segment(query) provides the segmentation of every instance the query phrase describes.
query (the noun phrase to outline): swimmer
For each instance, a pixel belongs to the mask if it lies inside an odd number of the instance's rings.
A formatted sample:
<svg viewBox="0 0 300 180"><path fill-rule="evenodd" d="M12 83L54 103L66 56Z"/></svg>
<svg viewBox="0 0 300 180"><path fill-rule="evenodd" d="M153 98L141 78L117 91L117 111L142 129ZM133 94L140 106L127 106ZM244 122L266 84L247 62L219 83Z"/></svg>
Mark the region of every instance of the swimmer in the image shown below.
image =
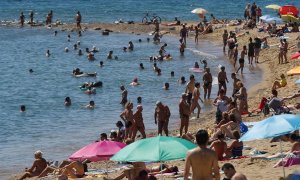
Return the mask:
<svg viewBox="0 0 300 180"><path fill-rule="evenodd" d="M113 51L109 51L108 56L107 54L107 59L112 59L113 57Z"/></svg>
<svg viewBox="0 0 300 180"><path fill-rule="evenodd" d="M25 105L21 105L20 108L20 112L25 112L26 110L26 109Z"/></svg>
<svg viewBox="0 0 300 180"><path fill-rule="evenodd" d="M135 86L140 85L139 81L138 83L138 78L134 78L132 82L131 81L130 85Z"/></svg>
<svg viewBox="0 0 300 180"><path fill-rule="evenodd" d="M94 45L92 48L92 52L94 53L99 52L99 48L98 50Z"/></svg>
<svg viewBox="0 0 300 180"><path fill-rule="evenodd" d="M154 63L153 65L153 69L156 73L157 72L159 68L158 68L156 63Z"/></svg>
<svg viewBox="0 0 300 180"><path fill-rule="evenodd" d="M174 77L175 73L174 75L174 71L171 71L171 77Z"/></svg>
<svg viewBox="0 0 300 180"><path fill-rule="evenodd" d="M77 45L80 46L80 41L77 41Z"/></svg>
<svg viewBox="0 0 300 180"><path fill-rule="evenodd" d="M29 69L29 73L33 73L34 71L31 69Z"/></svg>
<svg viewBox="0 0 300 180"><path fill-rule="evenodd" d="M81 49L78 50L78 54L79 56L83 55L83 53Z"/></svg>
<svg viewBox="0 0 300 180"><path fill-rule="evenodd" d="M87 49L86 47L86 53L89 53L90 52L88 47Z"/></svg>
<svg viewBox="0 0 300 180"><path fill-rule="evenodd" d="M153 56L150 56L149 59L151 61L153 61Z"/></svg>
<svg viewBox="0 0 300 180"><path fill-rule="evenodd" d="M117 60L118 60L118 56L114 56L114 59Z"/></svg>
<svg viewBox="0 0 300 180"><path fill-rule="evenodd" d="M46 57L50 57L50 51L49 48L46 52Z"/></svg>
<svg viewBox="0 0 300 180"><path fill-rule="evenodd" d="M182 76L179 81L181 84L185 84L186 82L185 78L186 77Z"/></svg>
<svg viewBox="0 0 300 180"><path fill-rule="evenodd" d="M55 31L54 32L54 36L57 36L57 33L59 32Z"/></svg>
<svg viewBox="0 0 300 180"><path fill-rule="evenodd" d="M150 42L150 38L147 38L147 42Z"/></svg>
<svg viewBox="0 0 300 180"><path fill-rule="evenodd" d="M133 41L129 41L128 48L130 51L133 51L134 47L133 43L131 42Z"/></svg>
<svg viewBox="0 0 300 180"><path fill-rule="evenodd" d="M103 67L104 66L103 61L100 61L100 67Z"/></svg>
<svg viewBox="0 0 300 180"><path fill-rule="evenodd" d="M138 42L142 42L141 38L140 40L139 38Z"/></svg>
<svg viewBox="0 0 300 180"><path fill-rule="evenodd" d="M159 67L157 70L157 76L160 76L161 74L161 69Z"/></svg>
<svg viewBox="0 0 300 180"><path fill-rule="evenodd" d="M127 47L123 47L123 51L126 52L127 51Z"/></svg>
<svg viewBox="0 0 300 180"><path fill-rule="evenodd" d="M78 31L78 37L81 37L82 35L81 31Z"/></svg>
<svg viewBox="0 0 300 180"><path fill-rule="evenodd" d="M207 61L205 60L200 60L200 63L203 64L203 69L206 69L207 67Z"/></svg>
<svg viewBox="0 0 300 180"><path fill-rule="evenodd" d="M92 88L91 86L89 87L88 88L84 93L89 95L94 94L96 94L96 88Z"/></svg>
<svg viewBox="0 0 300 180"><path fill-rule="evenodd" d="M90 101L88 105L85 106L85 108L90 109L94 109L95 107L95 102L94 101Z"/></svg>
<svg viewBox="0 0 300 180"><path fill-rule="evenodd" d="M95 60L94 54L91 52L90 53L89 52L87 56L88 60L93 61Z"/></svg>
<svg viewBox="0 0 300 180"><path fill-rule="evenodd" d="M169 90L169 83L165 83L163 89L165 90Z"/></svg>
<svg viewBox="0 0 300 180"><path fill-rule="evenodd" d="M66 53L70 51L69 50L67 46L64 50Z"/></svg>
<svg viewBox="0 0 300 180"><path fill-rule="evenodd" d="M70 34L68 34L67 38L68 36L67 40L69 43L71 38Z"/></svg>
<svg viewBox="0 0 300 180"><path fill-rule="evenodd" d="M74 44L73 47L74 50L77 50L78 47L77 44Z"/></svg>
<svg viewBox="0 0 300 180"><path fill-rule="evenodd" d="M138 96L140 97L137 97L137 104L141 104L142 102L142 97Z"/></svg>
<svg viewBox="0 0 300 180"><path fill-rule="evenodd" d="M143 63L140 63L140 69L143 70L144 68Z"/></svg>
<svg viewBox="0 0 300 180"><path fill-rule="evenodd" d="M195 62L194 67L195 68L199 69L199 65L198 62Z"/></svg>
<svg viewBox="0 0 300 180"><path fill-rule="evenodd" d="M64 103L65 106L70 106L71 105L71 101L70 97L66 97Z"/></svg>

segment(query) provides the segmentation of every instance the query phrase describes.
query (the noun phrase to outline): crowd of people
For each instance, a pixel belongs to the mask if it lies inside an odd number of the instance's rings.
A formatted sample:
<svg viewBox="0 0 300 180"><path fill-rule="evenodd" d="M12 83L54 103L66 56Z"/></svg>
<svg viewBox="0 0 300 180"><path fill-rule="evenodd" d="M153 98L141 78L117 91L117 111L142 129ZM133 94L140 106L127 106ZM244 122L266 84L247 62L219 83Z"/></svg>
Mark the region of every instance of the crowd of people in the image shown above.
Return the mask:
<svg viewBox="0 0 300 180"><path fill-rule="evenodd" d="M219 168L218 161L243 156L243 151L244 143L238 139L247 131L243 123L243 115L251 116L253 112L249 112L248 101L248 93L243 81L236 77L240 70L243 75L246 57L248 60L248 65L252 67L254 63L259 64L260 50L268 47L267 38L250 37L248 44L238 45L238 39L237 32L233 31L228 31L225 29L222 37L223 51L227 53L229 61L231 61L236 71L230 73L232 81L232 85L228 86L229 78L224 66L220 66L217 76L218 85L217 90L217 96L212 103L216 108L215 120L214 125L210 131L204 130L200 130L194 135L189 132L189 124L196 108L197 110L196 117L200 119L201 107L198 100L205 101L211 98L212 84L213 78L208 64L206 60L200 60L199 63L203 64L204 71L202 77L198 79L195 75L191 74L187 83L184 76L178 81L182 84L186 84L186 87L179 100L178 109L180 118L179 137L196 143L198 147L188 152L186 159L185 166L184 179L187 179L191 168L193 172L192 179L220 179ZM115 123L117 131L111 131L109 136L105 133L101 133L98 141L103 141L108 140L122 142L131 143L140 138L143 139L147 137L146 130L143 120L143 114L142 97L137 97L137 104L135 112L133 102L128 99L128 91L124 84L120 86L121 93L120 104L124 107L124 111L120 113L120 120ZM39 151L35 153L35 160L31 169L26 169L25 173L20 179L36 176L42 177L53 172L63 176L82 177L86 171L86 162L64 162L59 167L55 168L51 167L42 156L42 153ZM180 30L179 49L180 54L184 56L188 35L193 30L195 34L195 43L198 43L198 38L200 34L213 33L213 28L212 24L225 22L216 19L212 13L210 23L206 18L200 23L195 26L189 27L183 24L176 18L174 23L166 26L183 26ZM271 108L278 114L284 112L284 101L290 99L300 97L299 92L290 96L280 99L276 89L283 88L288 84L283 73L280 78L274 81L272 88L272 94L270 98L261 100L265 104L261 107L260 111L265 113L267 107ZM168 127L171 116L169 106L160 101L156 101L154 112L154 122L157 126L157 134L169 136L170 134ZM138 180L149 179L147 175L155 175L155 173L178 172L178 168L165 166L165 168L156 171L147 169L144 163L132 163L133 166L140 171L135 173L135 177L129 177L131 174L125 171L116 179L121 179L125 177ZM250 22L256 26L262 14L262 10L254 3L252 5L248 4L245 9L245 14L246 24ZM154 57L150 57L150 61L153 62L153 69L156 74L161 76L161 70L155 62L167 60L171 54L165 54L165 49L168 44L163 44L158 51L158 55ZM245 175L236 172L234 166L229 163L225 163L221 168L227 179L246 179ZM288 43L285 38L281 38L279 48L278 63L283 64L288 63L287 57ZM91 83L84 83L81 87L88 94L96 93L96 88L102 86L102 82L95 82ZM154 43L160 43L161 36L158 22L154 22L155 26L153 37ZM96 76L96 73L91 73L83 72L78 68L73 70L74 77L87 76ZM81 37L81 15L79 11L75 15L76 26ZM92 50L86 49L88 60L94 60L93 54L99 52L94 46ZM123 51L134 51L134 46L131 40L127 47L123 47ZM46 24L52 23L53 11L49 11L46 20ZM119 57L113 55L113 51L109 51L106 59L116 59ZM85 107L89 109L94 109L95 105L94 101L90 101ZM78 43L74 45L74 49L78 51L78 55L83 55ZM70 97L65 97L65 106L72 106ZM21 12L20 19L20 25L24 25L25 16ZM135 86L140 85L136 77L130 85ZM294 144L292 152L300 150L299 144ZM33 12L30 13L30 22L33 23ZM164 89L169 90L169 83L165 83ZM21 105L21 112L26 111L25 105ZM293 106L294 109L300 109L299 103ZM45 56L51 56L50 51L48 49ZM201 86L203 89L203 100L201 97ZM199 68L198 62L195 62L195 68ZM295 142L295 137L291 137L291 142ZM273 27L266 26L270 32ZM100 61L100 67L103 67L103 61ZM295 26L298 26L293 24L293 31L296 31ZM144 69L142 62L139 68ZM239 54L239 47L243 48ZM173 71L170 76L175 76ZM64 52L69 52L66 48ZM139 132L142 136L137 136ZM230 144L226 141L230 139ZM276 166L281 166L279 162ZM232 94L228 95L231 90ZM153 179L156 177L149 176Z"/></svg>

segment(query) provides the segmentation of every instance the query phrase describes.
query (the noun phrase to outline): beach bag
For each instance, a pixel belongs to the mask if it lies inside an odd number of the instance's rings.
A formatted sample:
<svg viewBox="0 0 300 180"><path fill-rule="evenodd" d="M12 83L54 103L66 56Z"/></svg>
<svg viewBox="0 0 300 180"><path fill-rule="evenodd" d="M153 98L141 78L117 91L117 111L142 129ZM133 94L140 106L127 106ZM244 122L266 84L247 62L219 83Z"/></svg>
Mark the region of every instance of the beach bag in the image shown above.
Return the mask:
<svg viewBox="0 0 300 180"><path fill-rule="evenodd" d="M248 131L248 127L242 122L240 122L240 130L241 134L243 134L247 132Z"/></svg>

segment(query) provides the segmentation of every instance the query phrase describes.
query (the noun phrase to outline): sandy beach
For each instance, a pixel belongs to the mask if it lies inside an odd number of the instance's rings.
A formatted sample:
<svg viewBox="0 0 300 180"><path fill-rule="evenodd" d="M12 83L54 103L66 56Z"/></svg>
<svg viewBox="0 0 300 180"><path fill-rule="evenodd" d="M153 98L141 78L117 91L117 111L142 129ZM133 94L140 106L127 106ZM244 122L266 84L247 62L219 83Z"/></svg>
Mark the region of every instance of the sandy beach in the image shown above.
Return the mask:
<svg viewBox="0 0 300 180"><path fill-rule="evenodd" d="M291 60L286 64L278 64L278 55L279 49L277 44L279 43L279 38L275 37L270 37L268 40L269 45L276 45L269 48L261 50L259 61L261 63L253 65L263 70L263 78L262 82L248 89L248 98L249 110L256 110L262 97L269 97L271 93L271 88L275 78L279 78L282 73L284 74L293 67L300 66L300 61ZM261 179L268 180L278 179L283 176L282 168L273 168L273 165L278 161L274 160L255 160L251 162L250 158L219 162L220 167L225 163L229 162L233 164L238 172L240 172L246 175L248 179L253 180ZM150 34L154 29L154 25L128 24L123 23L121 24L96 23L94 24L83 24L84 30L96 30L98 31L107 30L115 32L122 32L138 34ZM201 114L199 119L191 117L189 131L194 134L198 129L209 129L213 126L215 118L215 109L213 111ZM280 152L280 143L270 143L269 139L265 140L245 142L244 145L261 151L265 151L270 155ZM215 29L213 33L199 36L199 42L203 39L209 40L216 44L216 46L222 46L222 34L224 29L231 31L242 26L229 26L217 25L218 29ZM241 51L242 46L248 44L248 38L264 37L269 34L262 32L257 32L257 29L248 30L240 30L241 36L238 37L239 51ZM300 89L294 82L300 77L298 76L286 76L288 84L286 87L278 89L279 97L285 97L293 94ZM179 36L179 33L181 26L167 26L161 25L160 30L162 34L173 36ZM254 122L262 120L265 118L262 113L258 114L254 113L251 117L243 116L243 122ZM113 168L116 164L112 162L105 164L101 161L96 163L90 163L89 167L93 169L100 168L105 168L108 164L108 168ZM290 33L286 35L289 37L288 42L290 47L296 44L296 39L299 33ZM56 28L65 31L71 31L75 30L75 25L63 25ZM168 163L179 167L180 171L184 171L184 161L173 161ZM286 175L298 170L300 166L298 164L290 167L285 168ZM291 147L291 143L283 142L283 150L288 151ZM288 58L296 52L296 48L290 48L288 52ZM117 171L109 174L109 177L114 177L121 173ZM172 135L176 135L179 134L179 126L178 129L172 130ZM297 99L288 101L288 104L292 104L298 102ZM103 177L89 177L86 179L103 179ZM197 22L183 22L189 25L194 24L196 26ZM244 150L244 155L248 155L251 150ZM174 179L174 177L166 177L163 179ZM56 179L55 177L43 178L46 179ZM189 38L194 38L193 34L191 33ZM16 179L17 175L8 179ZM228 88L231 89L233 85L229 84ZM246 69L249 64L245 63ZM161 24L166 24L169 22L164 22ZM227 75L231 73L227 71ZM241 78L240 74L237 78Z"/></svg>

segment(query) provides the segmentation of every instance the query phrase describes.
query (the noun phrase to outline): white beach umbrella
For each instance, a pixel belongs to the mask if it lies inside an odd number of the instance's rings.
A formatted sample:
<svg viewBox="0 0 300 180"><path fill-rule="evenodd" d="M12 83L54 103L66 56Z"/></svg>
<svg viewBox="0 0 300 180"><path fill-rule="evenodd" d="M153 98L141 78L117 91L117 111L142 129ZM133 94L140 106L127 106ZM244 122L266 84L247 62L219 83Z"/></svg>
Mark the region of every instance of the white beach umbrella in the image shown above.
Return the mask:
<svg viewBox="0 0 300 180"><path fill-rule="evenodd" d="M202 8L197 8L193 10L192 9L191 13L198 14L204 14L208 13L208 11Z"/></svg>

